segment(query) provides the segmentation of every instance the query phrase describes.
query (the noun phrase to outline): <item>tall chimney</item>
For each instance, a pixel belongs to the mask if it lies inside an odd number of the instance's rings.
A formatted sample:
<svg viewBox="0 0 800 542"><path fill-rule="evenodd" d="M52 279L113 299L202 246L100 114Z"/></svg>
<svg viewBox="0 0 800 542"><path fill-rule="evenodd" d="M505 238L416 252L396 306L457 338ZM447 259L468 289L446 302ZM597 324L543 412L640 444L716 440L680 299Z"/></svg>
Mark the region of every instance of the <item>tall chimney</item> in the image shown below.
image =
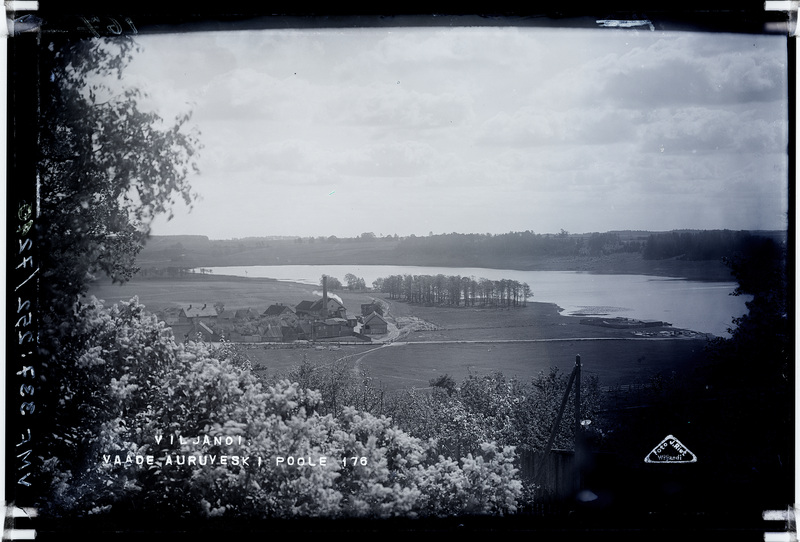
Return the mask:
<svg viewBox="0 0 800 542"><path fill-rule="evenodd" d="M322 286L323 290L322 297L322 303L321 316L322 320L327 319L328 313L327 279L326 275L322 275Z"/></svg>

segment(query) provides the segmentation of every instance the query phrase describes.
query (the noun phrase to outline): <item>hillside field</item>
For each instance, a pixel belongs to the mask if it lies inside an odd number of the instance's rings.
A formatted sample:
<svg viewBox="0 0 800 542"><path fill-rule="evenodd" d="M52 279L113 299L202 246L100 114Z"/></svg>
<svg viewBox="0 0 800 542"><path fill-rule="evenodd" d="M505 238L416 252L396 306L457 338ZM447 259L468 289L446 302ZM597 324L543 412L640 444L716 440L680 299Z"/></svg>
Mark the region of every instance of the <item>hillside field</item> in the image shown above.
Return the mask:
<svg viewBox="0 0 800 542"><path fill-rule="evenodd" d="M644 382L656 374L686 373L704 364L705 337L688 335L667 339L635 339L630 331L582 325L578 317L561 316L556 305L530 302L527 306L514 309L495 309L427 307L385 300L389 304L388 320L400 331L395 344L333 345L244 345L245 351L258 370L274 376L284 374L302 361L303 354L313 365L323 365L343 359L355 369L363 370L386 390L428 387L429 380L447 373L459 381L471 374L480 375L500 371L507 376L527 380L555 366L567 373L574 367L575 355L581 355L585 375L598 375L601 387ZM316 299L315 286L269 280L203 275L193 275L182 279L134 280L122 286L98 281L89 292L110 304L136 296L152 313L182 303L224 303L226 307L264 309L274 303L296 304L305 299ZM351 314L360 312L360 304L382 296L369 292L336 291Z"/></svg>

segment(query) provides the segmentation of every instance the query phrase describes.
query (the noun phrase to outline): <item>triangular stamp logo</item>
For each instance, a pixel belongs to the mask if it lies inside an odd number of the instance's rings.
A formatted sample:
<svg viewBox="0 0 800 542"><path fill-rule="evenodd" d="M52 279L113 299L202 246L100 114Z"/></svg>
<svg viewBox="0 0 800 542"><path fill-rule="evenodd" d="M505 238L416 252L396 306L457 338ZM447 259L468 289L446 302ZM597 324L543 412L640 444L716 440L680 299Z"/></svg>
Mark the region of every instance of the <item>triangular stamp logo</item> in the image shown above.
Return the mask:
<svg viewBox="0 0 800 542"><path fill-rule="evenodd" d="M645 463L693 463L697 462L697 457L684 445L676 438L672 435L669 435L659 443L645 458Z"/></svg>

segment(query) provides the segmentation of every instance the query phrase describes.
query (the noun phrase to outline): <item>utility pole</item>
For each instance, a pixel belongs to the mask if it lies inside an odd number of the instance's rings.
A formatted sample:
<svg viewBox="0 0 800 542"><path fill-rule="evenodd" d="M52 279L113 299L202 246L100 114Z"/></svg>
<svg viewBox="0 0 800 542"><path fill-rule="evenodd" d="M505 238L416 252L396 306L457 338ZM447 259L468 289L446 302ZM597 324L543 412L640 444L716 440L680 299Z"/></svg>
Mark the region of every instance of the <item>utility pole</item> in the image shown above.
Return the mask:
<svg viewBox="0 0 800 542"><path fill-rule="evenodd" d="M538 484L542 477L547 457L550 453L558 432L573 384L576 384L575 399L575 415L574 454L574 462L576 469L576 480L579 491L581 482L580 477L580 462L579 451L581 431L580 400L580 378L581 366L580 355L576 355L576 362L563 395L562 401L548 441L546 445L536 470L535 480L535 484Z"/></svg>
<svg viewBox="0 0 800 542"><path fill-rule="evenodd" d="M575 383L576 387L575 392L575 413L575 448L577 452L579 430L581 429L581 415L580 411L581 399L581 360L580 355L576 355L575 368L576 374Z"/></svg>
<svg viewBox="0 0 800 542"><path fill-rule="evenodd" d="M580 491L582 482L581 477L582 465L583 461L582 444L581 403L581 359L580 355L576 355L575 368L575 402L574 407L575 413L574 454L577 490Z"/></svg>

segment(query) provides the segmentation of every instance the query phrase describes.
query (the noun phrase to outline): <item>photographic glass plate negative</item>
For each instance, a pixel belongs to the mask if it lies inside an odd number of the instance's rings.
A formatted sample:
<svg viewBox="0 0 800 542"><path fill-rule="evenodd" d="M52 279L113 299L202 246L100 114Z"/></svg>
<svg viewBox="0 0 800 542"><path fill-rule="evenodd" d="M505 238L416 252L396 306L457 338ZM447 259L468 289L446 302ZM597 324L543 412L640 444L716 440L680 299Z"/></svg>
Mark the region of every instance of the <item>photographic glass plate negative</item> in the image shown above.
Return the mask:
<svg viewBox="0 0 800 542"><path fill-rule="evenodd" d="M141 7L56 9L33 2L7 2L8 101L4 498L7 538L62 539L67 533L105 539L392 531L568 533L578 538L650 539L686 532L781 538L794 535L794 88L794 15L778 9L637 13L385 14L144 11Z"/></svg>

